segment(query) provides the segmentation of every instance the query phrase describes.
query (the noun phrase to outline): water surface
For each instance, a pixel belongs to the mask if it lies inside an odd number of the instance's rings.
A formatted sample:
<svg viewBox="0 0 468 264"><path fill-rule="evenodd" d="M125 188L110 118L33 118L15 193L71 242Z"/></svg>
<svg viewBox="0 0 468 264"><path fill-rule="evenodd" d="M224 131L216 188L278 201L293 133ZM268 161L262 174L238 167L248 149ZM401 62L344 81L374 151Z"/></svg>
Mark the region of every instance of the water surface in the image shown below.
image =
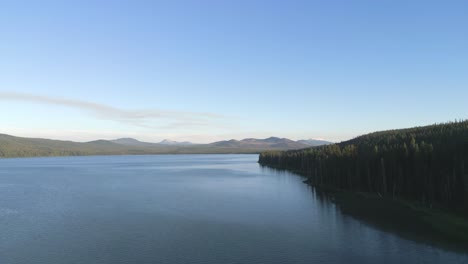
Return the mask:
<svg viewBox="0 0 468 264"><path fill-rule="evenodd" d="M0 160L0 263L9 264L124 263L201 263L205 264L254 263L276 264L296 263L468 263L468 255L451 252L408 240L375 228L341 213L333 203L321 198L297 176L261 168L257 163L258 155L161 155L157 156L105 156L13 159Z"/></svg>

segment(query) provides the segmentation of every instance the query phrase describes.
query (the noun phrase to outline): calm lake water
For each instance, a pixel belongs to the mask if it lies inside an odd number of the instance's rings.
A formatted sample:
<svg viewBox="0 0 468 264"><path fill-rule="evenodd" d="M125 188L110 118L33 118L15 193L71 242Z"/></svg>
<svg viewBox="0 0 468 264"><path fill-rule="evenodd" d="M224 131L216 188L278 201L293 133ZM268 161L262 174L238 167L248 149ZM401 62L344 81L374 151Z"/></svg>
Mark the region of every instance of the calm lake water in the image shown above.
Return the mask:
<svg viewBox="0 0 468 264"><path fill-rule="evenodd" d="M0 160L0 264L30 264L105 263L114 264L163 263L180 264L193 263L214 264L247 263L283 264L288 263L468 263L468 254L455 253L410 241L380 230L345 215L332 203L321 198L296 175L261 168L257 163L258 155L162 155L158 156L108 156L12 159Z"/></svg>

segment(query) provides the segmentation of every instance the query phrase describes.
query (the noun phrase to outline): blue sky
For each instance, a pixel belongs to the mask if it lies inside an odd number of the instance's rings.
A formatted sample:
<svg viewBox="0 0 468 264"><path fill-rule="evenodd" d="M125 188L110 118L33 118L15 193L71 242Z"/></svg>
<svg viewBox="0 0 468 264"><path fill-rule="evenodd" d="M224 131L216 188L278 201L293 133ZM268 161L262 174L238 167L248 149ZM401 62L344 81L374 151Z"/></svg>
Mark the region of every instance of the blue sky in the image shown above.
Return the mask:
<svg viewBox="0 0 468 264"><path fill-rule="evenodd" d="M81 141L129 136L148 141L158 141L165 138L203 142L234 138L280 136L294 139L317 138L339 141L377 130L408 127L468 118L468 1L242 1L230 1L1 1L0 6L0 107L1 133Z"/></svg>

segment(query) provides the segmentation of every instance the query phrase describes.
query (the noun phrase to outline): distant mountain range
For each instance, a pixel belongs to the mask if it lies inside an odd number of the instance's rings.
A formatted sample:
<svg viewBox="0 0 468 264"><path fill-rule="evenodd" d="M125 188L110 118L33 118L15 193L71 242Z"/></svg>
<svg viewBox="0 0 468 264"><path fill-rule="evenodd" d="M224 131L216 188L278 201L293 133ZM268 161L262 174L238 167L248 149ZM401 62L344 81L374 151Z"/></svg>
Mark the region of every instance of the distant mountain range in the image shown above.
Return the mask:
<svg viewBox="0 0 468 264"><path fill-rule="evenodd" d="M180 142L168 140L164 140L158 143L143 142L133 138L121 138L113 140L98 140L82 143L77 142L34 138L24 138L0 134L0 157L20 157L43 156L70 156L93 155L115 155L138 154L183 154L236 153L259 153L266 150L277 150L300 149L320 145L329 144L330 142L318 140L305 140L295 141L285 138L272 137L264 139L249 138L241 140L233 140L220 141L207 144L196 144L189 142Z"/></svg>
<svg viewBox="0 0 468 264"><path fill-rule="evenodd" d="M271 137L264 139L249 138L241 140L230 139L232 140L219 141L207 144L196 144L186 141L181 142L165 139L158 143L143 142L132 138L122 138L109 141L112 142L128 146L156 146L160 145L173 146L208 146L221 148L242 149L257 149L261 150L268 149L278 149L278 150L306 148L310 146L317 146L331 144L332 142L311 139L295 141L286 138Z"/></svg>

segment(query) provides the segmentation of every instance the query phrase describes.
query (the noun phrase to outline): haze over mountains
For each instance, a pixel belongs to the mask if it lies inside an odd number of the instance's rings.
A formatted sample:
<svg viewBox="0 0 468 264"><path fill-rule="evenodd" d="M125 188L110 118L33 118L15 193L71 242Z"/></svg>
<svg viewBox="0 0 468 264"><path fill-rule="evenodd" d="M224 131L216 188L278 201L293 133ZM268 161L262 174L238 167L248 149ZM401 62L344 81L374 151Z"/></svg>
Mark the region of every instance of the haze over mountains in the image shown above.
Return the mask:
<svg viewBox="0 0 468 264"><path fill-rule="evenodd" d="M165 139L158 143L143 142L133 138L118 138L120 139L110 140L108 141L122 145L133 146L152 146L163 145L178 146L193 145L193 143L185 141L183 142L174 141L166 139Z"/></svg>
<svg viewBox="0 0 468 264"><path fill-rule="evenodd" d="M69 156L92 155L114 155L137 154L198 154L221 153L259 153L266 150L285 150L306 148L312 146L327 144L331 142L322 141L308 140L295 141L285 138L272 137L264 139L249 138L241 140L233 140L220 141L207 144L196 144L189 142L180 142L168 140L164 140L158 143L143 142L133 138L121 138L113 140L97 140L83 143L77 142L45 139L39 138L26 138L13 136L4 134L0 134L0 157L24 157L47 156Z"/></svg>
<svg viewBox="0 0 468 264"><path fill-rule="evenodd" d="M165 139L160 142L159 143L159 144L168 145L177 145L181 146L186 145L193 145L193 143L186 141L181 142L169 140L167 139Z"/></svg>

